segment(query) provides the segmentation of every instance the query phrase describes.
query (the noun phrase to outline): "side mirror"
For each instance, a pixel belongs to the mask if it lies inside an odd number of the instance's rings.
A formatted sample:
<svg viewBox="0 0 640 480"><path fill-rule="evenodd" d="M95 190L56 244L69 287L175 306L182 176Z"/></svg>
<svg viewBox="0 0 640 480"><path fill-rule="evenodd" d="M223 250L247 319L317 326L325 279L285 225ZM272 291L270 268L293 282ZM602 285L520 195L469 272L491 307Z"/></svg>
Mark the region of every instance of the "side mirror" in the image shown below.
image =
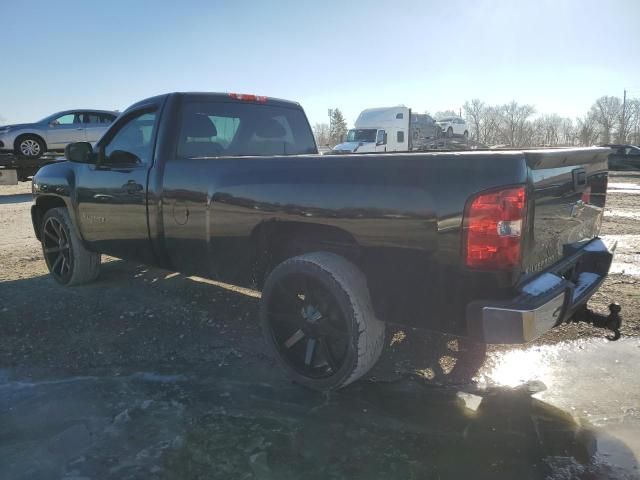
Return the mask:
<svg viewBox="0 0 640 480"><path fill-rule="evenodd" d="M91 143L87 142L77 142L66 145L65 150L65 158L69 161L79 163L91 163L92 159L93 149Z"/></svg>

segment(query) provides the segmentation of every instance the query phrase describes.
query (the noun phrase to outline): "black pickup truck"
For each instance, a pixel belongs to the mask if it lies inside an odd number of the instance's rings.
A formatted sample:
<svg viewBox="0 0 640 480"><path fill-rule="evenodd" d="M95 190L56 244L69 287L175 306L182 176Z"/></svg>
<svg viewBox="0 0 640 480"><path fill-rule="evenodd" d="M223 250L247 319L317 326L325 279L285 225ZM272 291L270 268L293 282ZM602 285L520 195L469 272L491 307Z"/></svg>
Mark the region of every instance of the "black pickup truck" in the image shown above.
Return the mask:
<svg viewBox="0 0 640 480"><path fill-rule="evenodd" d="M315 389L334 389L347 385L365 374L376 362L385 344L385 323L422 327L474 338L482 343L525 343L563 322L577 319L616 326L617 311L606 317L590 313L585 304L607 275L615 246L598 239L607 186L607 148L342 155L320 156L302 107L296 103L249 94L173 93L137 102L119 117L93 149L87 142L68 145L65 154L68 161L42 167L33 180L33 224L51 274L62 285L77 285L97 278L101 253L262 290L260 318L267 341L294 380Z"/></svg>

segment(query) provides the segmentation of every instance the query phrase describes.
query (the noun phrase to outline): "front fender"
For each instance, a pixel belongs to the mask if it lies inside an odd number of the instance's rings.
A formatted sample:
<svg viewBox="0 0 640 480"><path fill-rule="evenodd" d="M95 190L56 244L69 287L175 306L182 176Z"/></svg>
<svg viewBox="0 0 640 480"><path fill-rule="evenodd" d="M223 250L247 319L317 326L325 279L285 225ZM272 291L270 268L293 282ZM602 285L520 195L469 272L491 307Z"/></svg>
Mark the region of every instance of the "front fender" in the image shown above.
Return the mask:
<svg viewBox="0 0 640 480"><path fill-rule="evenodd" d="M45 133L40 129L36 127L25 127L9 131L7 134L7 143L10 142L5 148L13 148L15 145L15 143L20 136L29 135L34 135L40 137L47 145L47 137Z"/></svg>
<svg viewBox="0 0 640 480"><path fill-rule="evenodd" d="M32 187L32 191L34 198L31 213L36 237L40 239L39 227L42 219L47 210L51 208L62 207L67 208L70 218L79 238L83 240L78 227L76 192L76 165L66 161L64 162L54 163L43 166L36 174L33 178Z"/></svg>

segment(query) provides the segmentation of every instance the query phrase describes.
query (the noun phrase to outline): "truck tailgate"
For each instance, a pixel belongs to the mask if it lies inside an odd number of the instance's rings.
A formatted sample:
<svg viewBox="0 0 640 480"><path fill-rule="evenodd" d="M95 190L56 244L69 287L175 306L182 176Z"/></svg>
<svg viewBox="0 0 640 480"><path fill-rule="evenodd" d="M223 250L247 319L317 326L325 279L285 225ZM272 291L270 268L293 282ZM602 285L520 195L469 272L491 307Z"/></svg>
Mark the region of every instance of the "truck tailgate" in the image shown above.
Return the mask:
<svg viewBox="0 0 640 480"><path fill-rule="evenodd" d="M607 184L607 160L611 150L607 148L591 148L585 149L533 150L524 152L530 175L533 188L529 203L529 219L522 260L525 274L532 274L540 271L571 253L574 249L566 247L594 238L598 235L603 215Z"/></svg>

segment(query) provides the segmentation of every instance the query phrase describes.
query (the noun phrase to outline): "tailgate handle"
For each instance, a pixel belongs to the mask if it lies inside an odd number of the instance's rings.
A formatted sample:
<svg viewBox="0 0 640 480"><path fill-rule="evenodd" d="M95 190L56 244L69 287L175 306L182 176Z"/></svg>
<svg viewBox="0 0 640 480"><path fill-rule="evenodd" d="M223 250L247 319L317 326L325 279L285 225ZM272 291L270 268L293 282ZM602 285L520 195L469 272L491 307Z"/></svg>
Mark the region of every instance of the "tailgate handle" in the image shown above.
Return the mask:
<svg viewBox="0 0 640 480"><path fill-rule="evenodd" d="M584 168L577 168L572 171L573 178L573 182L574 190L578 191L583 189L587 184L587 177L586 172Z"/></svg>

